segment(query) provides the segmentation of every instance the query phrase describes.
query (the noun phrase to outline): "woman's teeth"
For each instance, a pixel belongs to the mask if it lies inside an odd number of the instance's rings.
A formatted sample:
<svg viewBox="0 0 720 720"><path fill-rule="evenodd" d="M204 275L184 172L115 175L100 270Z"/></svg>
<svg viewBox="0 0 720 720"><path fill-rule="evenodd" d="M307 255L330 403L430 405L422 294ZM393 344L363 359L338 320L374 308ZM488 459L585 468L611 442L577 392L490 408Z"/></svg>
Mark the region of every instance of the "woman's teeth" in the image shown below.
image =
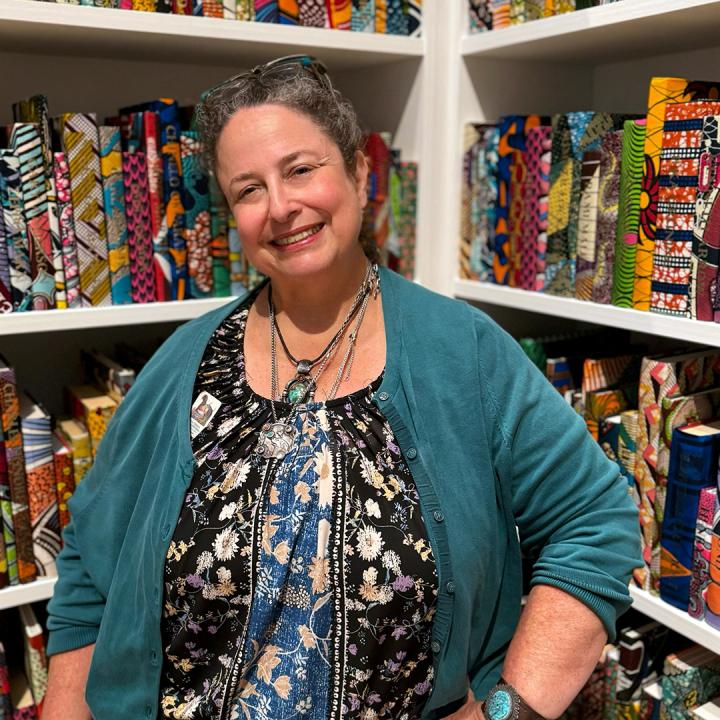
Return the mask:
<svg viewBox="0 0 720 720"><path fill-rule="evenodd" d="M277 239L273 241L275 245L285 246L290 245L303 240L318 232L322 228L321 224L316 226L292 235Z"/></svg>

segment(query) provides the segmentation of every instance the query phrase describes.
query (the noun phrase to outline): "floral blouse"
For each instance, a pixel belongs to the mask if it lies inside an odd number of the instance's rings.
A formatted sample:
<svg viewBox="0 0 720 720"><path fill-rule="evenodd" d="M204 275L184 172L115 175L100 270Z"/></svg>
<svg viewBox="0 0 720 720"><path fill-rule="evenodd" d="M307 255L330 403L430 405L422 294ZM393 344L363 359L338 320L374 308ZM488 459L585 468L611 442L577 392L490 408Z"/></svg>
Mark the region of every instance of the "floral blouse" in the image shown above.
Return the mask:
<svg viewBox="0 0 720 720"><path fill-rule="evenodd" d="M300 720L418 718L431 690L433 674L430 640L437 590L436 570L413 479L387 421L370 400L380 381L347 397L302 406L294 421L299 436L283 460L266 460L254 451L261 426L271 418L270 402L254 393L246 381L242 347L249 305L244 305L223 322L210 340L196 379L192 417L193 449L197 464L166 559L164 608L161 625L164 653L160 699L161 717L189 719ZM286 417L290 406L275 402L278 417Z"/></svg>

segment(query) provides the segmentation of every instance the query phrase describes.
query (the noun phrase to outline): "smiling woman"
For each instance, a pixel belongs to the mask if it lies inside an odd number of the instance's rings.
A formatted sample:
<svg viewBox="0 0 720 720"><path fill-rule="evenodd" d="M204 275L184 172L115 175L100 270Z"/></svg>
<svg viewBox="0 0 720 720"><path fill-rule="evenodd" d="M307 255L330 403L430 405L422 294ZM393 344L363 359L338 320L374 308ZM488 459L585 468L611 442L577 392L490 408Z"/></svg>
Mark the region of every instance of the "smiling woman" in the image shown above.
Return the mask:
<svg viewBox="0 0 720 720"><path fill-rule="evenodd" d="M201 720L482 719L480 702L504 673L485 707L489 719L558 717L589 675L618 614L629 605L627 581L639 560L635 512L622 476L585 431L585 426L506 334L480 312L425 290L374 264L374 250L360 240L368 177L359 124L352 106L332 87L323 65L303 56L277 60L236 76L206 93L197 115L208 158L236 221L245 255L269 279L256 291L179 329L149 363L114 417L92 469L73 497L49 620L50 683L42 720L155 717ZM520 622L520 548L537 556L529 601ZM559 438L549 429L548 412L563 429Z"/></svg>

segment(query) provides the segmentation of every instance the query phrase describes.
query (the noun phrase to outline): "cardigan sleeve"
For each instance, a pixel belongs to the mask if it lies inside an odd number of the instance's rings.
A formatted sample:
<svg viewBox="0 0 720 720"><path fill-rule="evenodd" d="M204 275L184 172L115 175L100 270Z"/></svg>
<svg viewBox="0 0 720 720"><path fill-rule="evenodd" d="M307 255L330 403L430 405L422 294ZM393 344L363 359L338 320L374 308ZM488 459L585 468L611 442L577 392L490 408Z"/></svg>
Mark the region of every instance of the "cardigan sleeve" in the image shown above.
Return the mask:
<svg viewBox="0 0 720 720"><path fill-rule="evenodd" d="M616 618L631 604L628 587L632 570L642 565L637 511L628 491L627 482L588 432L584 422L529 360L515 340L486 318L480 339L479 358L483 386L496 427L494 446L496 467L505 495L509 497L523 552L535 559L530 585L546 584L558 587L585 603L602 621L610 638L614 639Z"/></svg>

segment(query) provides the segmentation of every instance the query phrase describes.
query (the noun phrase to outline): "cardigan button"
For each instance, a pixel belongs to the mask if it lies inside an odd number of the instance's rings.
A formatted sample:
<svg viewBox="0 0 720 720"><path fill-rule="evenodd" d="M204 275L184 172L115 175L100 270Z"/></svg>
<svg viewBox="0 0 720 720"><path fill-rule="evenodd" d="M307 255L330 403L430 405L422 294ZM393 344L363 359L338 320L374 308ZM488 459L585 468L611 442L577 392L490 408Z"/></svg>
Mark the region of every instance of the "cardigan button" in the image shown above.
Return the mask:
<svg viewBox="0 0 720 720"><path fill-rule="evenodd" d="M382 401L386 401L389 399L389 395L387 392L383 391L378 394L378 398Z"/></svg>
<svg viewBox="0 0 720 720"><path fill-rule="evenodd" d="M417 455L417 450L413 447L412 447L407 450L406 456L409 460L413 460L416 459Z"/></svg>
<svg viewBox="0 0 720 720"><path fill-rule="evenodd" d="M156 666L158 663L158 656L156 651L152 650L150 654L150 661L153 666Z"/></svg>
<svg viewBox="0 0 720 720"><path fill-rule="evenodd" d="M436 522L441 523L443 522L445 518L443 512L439 510L435 510L433 513L433 517Z"/></svg>
<svg viewBox="0 0 720 720"><path fill-rule="evenodd" d="M431 649L434 654L438 654L440 652L441 648L441 644L437 641L433 641L431 644Z"/></svg>
<svg viewBox="0 0 720 720"><path fill-rule="evenodd" d="M152 717L153 711L152 706L148 704L145 708L145 714L148 718Z"/></svg>
<svg viewBox="0 0 720 720"><path fill-rule="evenodd" d="M453 595L455 591L455 583L452 581L448 581L446 584L446 590L449 595Z"/></svg>

